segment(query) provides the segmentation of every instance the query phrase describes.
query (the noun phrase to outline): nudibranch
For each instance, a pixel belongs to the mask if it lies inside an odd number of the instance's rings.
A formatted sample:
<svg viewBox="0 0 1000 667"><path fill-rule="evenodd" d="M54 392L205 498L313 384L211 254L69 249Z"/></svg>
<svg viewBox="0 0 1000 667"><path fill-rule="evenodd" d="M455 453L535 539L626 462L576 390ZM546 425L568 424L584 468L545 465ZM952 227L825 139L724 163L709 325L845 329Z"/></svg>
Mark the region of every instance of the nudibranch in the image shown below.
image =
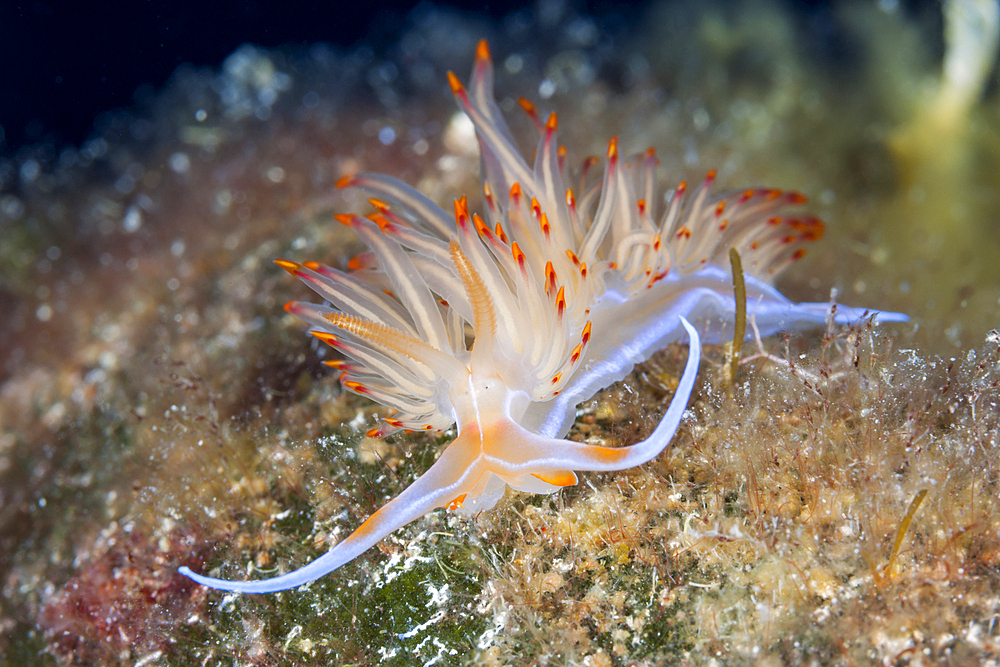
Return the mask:
<svg viewBox="0 0 1000 667"><path fill-rule="evenodd" d="M325 363L341 372L342 386L394 410L369 436L382 437L399 430L444 431L456 425L456 436L424 474L324 555L296 571L260 581L229 581L180 571L205 586L237 592L266 593L301 586L344 565L399 528L441 506L472 513L492 507L507 488L546 494L577 482L576 471L614 471L640 465L656 457L675 436L699 371L700 340L720 340L736 311L727 255L734 246L743 258L748 308L761 334L825 323L830 311L828 303L794 304L769 285L775 273L804 254L804 245L822 236L821 221L786 211L806 200L799 193L761 188L711 195L714 171L689 195L683 182L665 197L658 217L654 151L623 159L615 137L608 144L602 179L594 175L597 158L585 162L576 192L569 188L564 149L556 144L557 118L553 112L543 124L529 101L521 102L541 134L532 166L520 155L493 96L493 66L486 41L480 42L468 89L450 72L449 83L459 106L474 124L480 146L485 218L470 213L466 197L456 200L452 217L421 193L392 177L368 173L345 177L337 185L362 189L372 195L373 215L337 215L369 247L345 271L313 262L275 261L334 306L292 301L285 308L312 326L311 334L340 352L345 359ZM689 342L688 358L679 385L660 423L646 440L630 446L602 447L564 439L580 402L625 376L635 364L684 335ZM856 321L876 311L840 307L834 312L837 322ZM878 313L882 320L905 321L903 314Z"/></svg>

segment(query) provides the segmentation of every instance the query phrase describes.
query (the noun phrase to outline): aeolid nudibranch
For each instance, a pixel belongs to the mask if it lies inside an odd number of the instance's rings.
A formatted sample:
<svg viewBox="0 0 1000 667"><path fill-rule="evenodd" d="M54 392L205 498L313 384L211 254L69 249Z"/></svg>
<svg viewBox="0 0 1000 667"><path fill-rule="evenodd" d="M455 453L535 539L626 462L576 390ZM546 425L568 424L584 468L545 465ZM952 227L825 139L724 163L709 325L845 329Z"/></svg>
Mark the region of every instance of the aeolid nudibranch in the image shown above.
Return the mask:
<svg viewBox="0 0 1000 667"><path fill-rule="evenodd" d="M338 216L369 248L347 272L313 262L276 261L335 307L293 301L285 307L313 327L311 333L350 360L327 362L342 371L342 386L396 410L368 435L384 436L400 429L442 431L457 425L457 434L430 469L323 556L293 572L261 581L229 581L180 571L203 585L231 591L263 594L303 585L348 563L389 534L434 509L444 507L472 513L492 507L507 488L548 494L578 481L574 471L612 471L637 466L657 456L673 438L692 391L699 366L701 337L718 341L736 311L727 255L734 246L744 259L748 310L762 334L822 324L830 311L827 303L793 304L768 284L778 271L804 254L803 245L822 236L823 224L813 217L786 214L788 208L806 201L801 194L761 188L710 195L714 172L689 196L683 183L665 197L665 212L658 214L654 151L622 160L615 137L608 144L602 179L587 179L586 164L578 194L569 189L564 150L556 145L557 115L541 124L529 103L522 101L541 133L533 167L518 152L493 96L493 67L486 41L479 45L469 88L448 73L454 97L475 126L481 150L485 219L470 213L466 198L455 201L453 217L414 189L389 176L366 173L346 177L337 185L371 192L376 214ZM682 378L661 422L647 439L628 447L600 447L564 439L580 402L625 376L637 362L686 335L691 347ZM853 322L875 311L839 307L836 321ZM882 320L906 320L902 314L881 313Z"/></svg>

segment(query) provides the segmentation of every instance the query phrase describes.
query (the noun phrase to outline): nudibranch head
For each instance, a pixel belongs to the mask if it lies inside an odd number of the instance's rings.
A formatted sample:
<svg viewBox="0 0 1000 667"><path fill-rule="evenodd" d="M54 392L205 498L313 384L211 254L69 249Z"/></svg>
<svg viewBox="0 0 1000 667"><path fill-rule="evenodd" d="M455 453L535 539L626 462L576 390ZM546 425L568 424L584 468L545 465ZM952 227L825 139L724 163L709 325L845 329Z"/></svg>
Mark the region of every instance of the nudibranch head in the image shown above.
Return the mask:
<svg viewBox="0 0 1000 667"><path fill-rule="evenodd" d="M508 486L532 492L550 492L577 482L575 470L620 470L650 461L672 440L697 377L701 337L689 320L699 320L704 334L717 337L734 312L726 265L730 247L740 251L747 273L748 302L761 332L823 322L827 304L792 304L767 282L824 232L819 219L785 212L806 200L801 194L759 187L713 196L711 171L689 197L684 182L672 190L659 208L653 150L623 159L616 137L608 142L602 178L593 178L595 161L585 161L576 193L571 189L564 151L557 145L558 119L554 113L542 124L531 102L521 102L541 134L532 166L519 154L493 96L493 67L486 41L480 44L468 89L453 73L448 75L454 97L475 126L481 149L484 217L471 213L465 196L455 201L450 214L411 187L391 177L367 172L344 177L336 185L368 191L375 212L369 216L337 215L370 249L342 270L314 262L275 261L303 281L332 306L292 301L285 308L312 326L311 333L350 360L334 362L344 387L394 410L369 435L379 437L401 430L442 431L456 425L458 434L426 473L325 555L300 570L259 582L234 582L183 572L206 586L245 592L272 592L308 583L353 559L391 532L439 506L475 512L492 506ZM680 384L659 426L646 440L626 448L600 447L562 440L579 402L622 377L655 350L684 336L690 341L690 352ZM840 309L838 320L858 319L863 311Z"/></svg>

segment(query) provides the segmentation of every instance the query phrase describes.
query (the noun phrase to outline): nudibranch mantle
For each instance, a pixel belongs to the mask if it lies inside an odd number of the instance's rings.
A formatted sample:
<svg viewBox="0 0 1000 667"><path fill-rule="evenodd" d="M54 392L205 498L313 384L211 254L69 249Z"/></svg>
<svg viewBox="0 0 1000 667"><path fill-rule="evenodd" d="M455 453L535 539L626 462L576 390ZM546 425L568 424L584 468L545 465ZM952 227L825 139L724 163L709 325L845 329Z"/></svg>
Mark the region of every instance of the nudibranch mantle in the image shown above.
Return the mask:
<svg viewBox="0 0 1000 667"><path fill-rule="evenodd" d="M487 220L470 214L466 198L455 201L453 217L414 189L389 176L367 173L346 177L337 186L365 189L376 212L369 216L337 215L369 248L343 271L313 262L276 261L335 307L293 301L285 308L314 327L311 333L348 359L325 363L342 371L342 386L396 410L368 435L380 437L402 429L443 431L456 424L458 434L424 474L323 556L294 572L259 581L231 581L180 571L205 586L237 592L266 593L301 586L341 567L399 528L440 506L472 513L492 507L508 487L545 494L577 482L575 471L622 470L652 460L669 444L679 426L697 377L702 340L719 341L734 318L735 306L727 263L731 246L743 257L748 308L761 334L823 324L831 313L828 303L794 304L768 284L778 271L804 254L803 245L822 236L823 224L813 217L783 214L806 199L797 193L761 188L711 196L712 171L688 199L683 182L665 198L665 210L656 223L656 157L652 150L622 161L615 137L609 142L602 179L587 179L597 159L585 161L578 196L569 188L564 150L556 144L558 121L554 113L542 124L530 102L520 101L541 134L532 168L518 152L493 96L493 67L486 41L480 42L468 89L449 72L453 96L475 126L482 156L483 193ZM659 425L646 440L627 447L600 447L564 439L580 402L625 376L639 362L684 335L690 351L679 385ZM840 307L833 317L842 324L877 314L884 321L904 321L905 315Z"/></svg>

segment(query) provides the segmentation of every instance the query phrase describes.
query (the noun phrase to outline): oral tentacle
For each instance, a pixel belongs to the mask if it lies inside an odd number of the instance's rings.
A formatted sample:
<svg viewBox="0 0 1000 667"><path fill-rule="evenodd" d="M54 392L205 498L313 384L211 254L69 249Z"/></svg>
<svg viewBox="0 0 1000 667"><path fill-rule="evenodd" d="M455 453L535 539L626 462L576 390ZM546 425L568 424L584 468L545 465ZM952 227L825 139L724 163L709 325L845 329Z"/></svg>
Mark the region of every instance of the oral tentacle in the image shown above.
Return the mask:
<svg viewBox="0 0 1000 667"><path fill-rule="evenodd" d="M553 473L570 470L585 471L609 471L626 469L646 463L660 454L673 438L681 421L696 380L701 354L700 338L694 327L682 317L681 322L688 334L690 342L689 355L678 387L665 414L656 428L645 440L630 446L617 448L589 445L562 439L542 437L512 423L506 426L504 437L498 438L504 442L504 461L490 460L490 467L499 474L513 477L526 474Z"/></svg>
<svg viewBox="0 0 1000 667"><path fill-rule="evenodd" d="M272 593L301 586L330 573L359 556L391 533L437 508L450 506L469 492L486 472L483 464L477 460L478 448L468 445L466 440L459 438L451 443L432 466L402 493L373 514L349 536L333 547L330 551L303 567L278 577L254 581L236 581L200 575L183 566L179 572L201 584L221 590L244 593Z"/></svg>

